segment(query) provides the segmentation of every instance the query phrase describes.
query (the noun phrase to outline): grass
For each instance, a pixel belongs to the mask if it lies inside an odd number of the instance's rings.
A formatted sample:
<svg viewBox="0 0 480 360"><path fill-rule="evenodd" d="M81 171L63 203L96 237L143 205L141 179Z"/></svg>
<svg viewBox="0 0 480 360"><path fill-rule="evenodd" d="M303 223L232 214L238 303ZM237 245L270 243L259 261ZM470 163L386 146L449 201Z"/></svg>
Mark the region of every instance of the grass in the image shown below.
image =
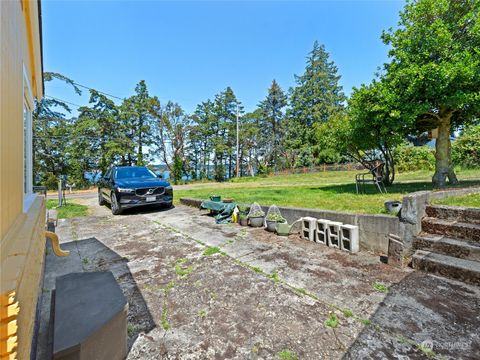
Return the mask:
<svg viewBox="0 0 480 360"><path fill-rule="evenodd" d="M433 204L453 206L472 207L480 208L480 193L475 193L477 194L472 194L460 196L456 196L450 197L443 199L435 200L432 202Z"/></svg>
<svg viewBox="0 0 480 360"><path fill-rule="evenodd" d="M46 205L48 209L56 209L58 213L58 219L65 219L70 218L88 216L88 207L84 205L77 204L70 201L68 201L66 205L58 208L57 209L58 201L54 199L48 199Z"/></svg>
<svg viewBox="0 0 480 360"><path fill-rule="evenodd" d="M337 316L333 313L331 313L325 322L325 326L332 328L334 328L338 327L339 323Z"/></svg>
<svg viewBox="0 0 480 360"><path fill-rule="evenodd" d="M380 283L376 282L375 281L372 285L373 289L375 289L377 291L384 293L388 293L389 289L384 285Z"/></svg>
<svg viewBox="0 0 480 360"><path fill-rule="evenodd" d="M189 260L182 258L184 259L180 259L175 262L175 271L176 275L180 277L182 279L186 278L193 270L193 266L189 266L186 268L181 266ZM167 286L167 290L171 288L172 287ZM170 285L170 284L171 283L167 284Z"/></svg>
<svg viewBox="0 0 480 360"><path fill-rule="evenodd" d="M278 351L277 356L282 360L298 360L298 356L294 353L288 350L283 350L279 352Z"/></svg>
<svg viewBox="0 0 480 360"><path fill-rule="evenodd" d="M366 194L357 195L354 182L355 172L339 171L337 172L326 172L265 177L245 177L222 183L197 183L182 187L177 187L175 191L176 202L180 197L186 197L206 199L213 194L234 198L237 202L249 204L255 202L265 205L291 206L307 208L317 208L356 213L376 214L384 212L384 200L400 200L408 193L416 191L432 189L431 180L432 172L422 171L398 174L395 181L394 185L388 188L388 194L379 194L371 184L366 185L367 190ZM480 185L480 170L463 170L459 169L457 174L461 182L460 186Z"/></svg>
<svg viewBox="0 0 480 360"><path fill-rule="evenodd" d="M206 256L211 256L218 253L221 253L221 249L219 247L213 246L215 247L208 247L204 250L203 255Z"/></svg>

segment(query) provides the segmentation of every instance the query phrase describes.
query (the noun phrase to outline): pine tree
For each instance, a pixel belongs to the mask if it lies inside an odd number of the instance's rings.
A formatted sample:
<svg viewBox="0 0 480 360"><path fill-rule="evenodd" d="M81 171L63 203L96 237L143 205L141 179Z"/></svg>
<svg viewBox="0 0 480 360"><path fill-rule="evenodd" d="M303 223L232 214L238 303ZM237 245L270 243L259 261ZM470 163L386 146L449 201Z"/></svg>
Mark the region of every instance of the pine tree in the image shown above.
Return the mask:
<svg viewBox="0 0 480 360"><path fill-rule="evenodd" d="M290 106L287 113L288 121L288 139L287 146L296 150L307 147L310 153L315 143L315 135L313 127L315 124L325 122L340 109L344 108L344 103L346 99L343 93L342 88L339 84L340 76L337 74L338 70L333 61L329 61L329 55L326 51L324 46L315 41L313 48L308 57L304 74L299 76L295 75L296 87L290 89Z"/></svg>
<svg viewBox="0 0 480 360"><path fill-rule="evenodd" d="M262 117L261 132L266 146L265 150L269 164L276 169L278 162L278 150L282 133L282 121L284 118L284 114L283 110L287 104L287 97L276 81L273 80L270 88L269 88L267 97L258 105L262 112Z"/></svg>

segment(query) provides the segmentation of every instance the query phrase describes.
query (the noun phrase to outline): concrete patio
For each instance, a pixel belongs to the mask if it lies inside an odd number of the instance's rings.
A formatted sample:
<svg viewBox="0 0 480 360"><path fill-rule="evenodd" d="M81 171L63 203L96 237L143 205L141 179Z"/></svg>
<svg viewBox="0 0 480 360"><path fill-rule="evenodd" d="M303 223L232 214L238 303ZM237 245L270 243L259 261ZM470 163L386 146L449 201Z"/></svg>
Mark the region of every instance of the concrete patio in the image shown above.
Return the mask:
<svg viewBox="0 0 480 360"><path fill-rule="evenodd" d="M128 329L129 359L245 359L418 358L433 357L473 359L480 353L480 288L407 269L399 270L382 263L379 255L363 252L353 255L302 240L297 236L279 237L263 230L231 225L217 225L212 218L196 209L180 206L169 210L147 209L113 217L108 208L96 206L95 199L83 199L92 209L92 216L59 221L57 231L65 248L71 251L69 258L57 258L48 250L43 288L42 311L38 343L38 359L49 359L52 341L48 333L51 294L55 277L71 272L111 270L129 301ZM325 324L334 313L339 323L335 327Z"/></svg>

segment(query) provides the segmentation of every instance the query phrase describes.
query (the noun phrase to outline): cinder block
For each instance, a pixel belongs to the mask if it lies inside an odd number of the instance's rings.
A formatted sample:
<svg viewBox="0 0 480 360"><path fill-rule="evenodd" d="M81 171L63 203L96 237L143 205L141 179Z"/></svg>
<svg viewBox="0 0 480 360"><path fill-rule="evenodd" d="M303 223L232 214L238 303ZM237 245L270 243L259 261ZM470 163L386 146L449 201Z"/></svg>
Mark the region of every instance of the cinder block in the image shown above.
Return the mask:
<svg viewBox="0 0 480 360"><path fill-rule="evenodd" d="M301 234L303 238L310 241L314 241L315 239L315 235L317 219L312 217L305 217L303 218L302 219L302 230Z"/></svg>
<svg viewBox="0 0 480 360"><path fill-rule="evenodd" d="M358 226L343 224L340 228L340 236L341 242L340 240L341 250L350 252L355 253L359 251L359 231Z"/></svg>
<svg viewBox="0 0 480 360"><path fill-rule="evenodd" d="M328 226L329 220L322 219L318 219L316 225L315 241L324 245L328 246Z"/></svg>
<svg viewBox="0 0 480 360"><path fill-rule="evenodd" d="M337 222L329 221L328 224L328 245L331 247L336 248L340 248L340 232L341 234L340 228L342 224L341 222Z"/></svg>

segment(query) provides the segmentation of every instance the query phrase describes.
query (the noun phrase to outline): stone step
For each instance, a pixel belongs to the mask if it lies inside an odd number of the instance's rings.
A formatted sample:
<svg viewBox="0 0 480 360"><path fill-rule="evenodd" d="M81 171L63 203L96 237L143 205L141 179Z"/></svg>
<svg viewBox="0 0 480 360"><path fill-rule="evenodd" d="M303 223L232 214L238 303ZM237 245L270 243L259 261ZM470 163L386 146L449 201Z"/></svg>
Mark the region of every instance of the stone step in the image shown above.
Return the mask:
<svg viewBox="0 0 480 360"><path fill-rule="evenodd" d="M441 235L425 234L421 234L414 238L413 245L414 249L431 251L437 253L468 260L480 261L480 244L464 240L449 238Z"/></svg>
<svg viewBox="0 0 480 360"><path fill-rule="evenodd" d="M480 224L473 224L469 223L461 222L454 220L443 219L428 217L422 218L422 231L426 233L442 235L457 239L462 239L480 242Z"/></svg>
<svg viewBox="0 0 480 360"><path fill-rule="evenodd" d="M431 273L433 273L472 284L480 285L480 262L456 258L450 256L417 249L412 258L412 265L414 269L421 270Z"/></svg>
<svg viewBox="0 0 480 360"><path fill-rule="evenodd" d="M468 223L473 223L480 224L480 208L467 208L454 206L436 205L428 205L425 210L428 217L431 217L443 219L448 219L460 221Z"/></svg>

